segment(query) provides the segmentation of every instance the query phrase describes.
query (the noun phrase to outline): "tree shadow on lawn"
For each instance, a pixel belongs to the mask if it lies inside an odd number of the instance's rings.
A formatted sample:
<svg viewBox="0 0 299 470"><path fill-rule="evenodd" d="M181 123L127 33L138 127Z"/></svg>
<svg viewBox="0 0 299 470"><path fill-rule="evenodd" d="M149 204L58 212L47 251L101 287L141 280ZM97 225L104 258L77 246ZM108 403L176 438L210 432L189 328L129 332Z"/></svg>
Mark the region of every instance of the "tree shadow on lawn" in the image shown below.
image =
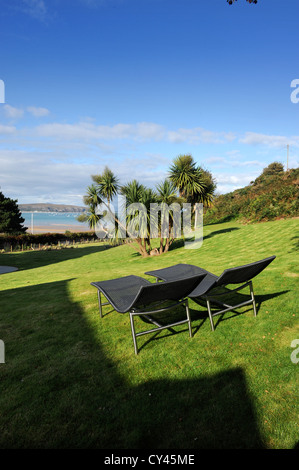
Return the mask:
<svg viewBox="0 0 299 470"><path fill-rule="evenodd" d="M240 230L241 229L237 227L233 227L231 228L230 228L219 230L212 232L206 236L203 237L203 241L204 240L208 239L216 235L220 235L222 234L231 232L236 230ZM184 247L185 243L185 239L181 238L177 239L175 239L171 244L169 248L169 251L171 251ZM187 236L186 238L186 241L190 241L195 238L194 237L190 237L190 240Z"/></svg>
<svg viewBox="0 0 299 470"><path fill-rule="evenodd" d="M294 242L293 244L294 246L292 249L290 253L293 251L294 251L298 252L299 248L299 235L297 235L293 237L290 239L295 241Z"/></svg>
<svg viewBox="0 0 299 470"><path fill-rule="evenodd" d="M232 227L230 228L219 230L212 232L206 236L204 236L204 240L211 238L216 235L218 235L232 232L233 231L240 230L240 228L238 227Z"/></svg>
<svg viewBox="0 0 299 470"><path fill-rule="evenodd" d="M113 449L174 449L263 448L263 442L258 428L254 405L248 389L244 372L238 367L208 376L201 375L197 369L190 372L191 379L173 380L165 379L151 380L154 357L152 349L145 347L135 358L128 315L126 335L109 334L109 318L103 319L93 317L87 322L86 313L78 303L72 301L69 294L69 280L8 290L1 293L0 325L1 335L6 347L6 363L0 365L0 448L90 448ZM123 357L130 365L131 373L149 375L141 385L133 386L125 378L121 363L113 360L113 343L107 353L98 339L99 333L91 328L90 323L102 330L100 335L104 343L115 342L115 347L123 348ZM157 354L165 354L163 365L168 369L175 366L167 360L167 337L156 343ZM96 294L93 300L95 315L99 312ZM184 355L184 350L179 350L178 355ZM197 357L200 365L200 349ZM156 360L161 366L161 357Z"/></svg>
<svg viewBox="0 0 299 470"><path fill-rule="evenodd" d="M101 245L97 246L88 246L80 248L67 248L47 250L40 250L15 254L1 254L1 265L13 266L17 267L19 271L27 270L62 262L68 260L73 260L88 255L105 251L113 247L109 245Z"/></svg>

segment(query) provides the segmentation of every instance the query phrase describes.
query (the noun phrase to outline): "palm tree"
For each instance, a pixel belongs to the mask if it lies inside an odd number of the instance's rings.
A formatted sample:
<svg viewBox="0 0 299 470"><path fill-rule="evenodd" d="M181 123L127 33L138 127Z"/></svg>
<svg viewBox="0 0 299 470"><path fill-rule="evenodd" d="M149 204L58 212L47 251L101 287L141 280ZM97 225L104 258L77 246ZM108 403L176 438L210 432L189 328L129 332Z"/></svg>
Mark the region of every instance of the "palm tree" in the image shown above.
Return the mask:
<svg viewBox="0 0 299 470"><path fill-rule="evenodd" d="M177 190L176 192L176 187L172 182L171 180L167 179L164 180L164 181L156 186L158 197L158 202L162 202L167 204L170 205L173 203L178 201Z"/></svg>
<svg viewBox="0 0 299 470"><path fill-rule="evenodd" d="M175 158L169 172L169 178L178 190L181 197L186 197L191 194L204 192L205 187L201 179L201 174L196 165L191 155L180 155Z"/></svg>
<svg viewBox="0 0 299 470"><path fill-rule="evenodd" d="M96 226L103 216L97 213L97 208L102 202L101 198L97 190L96 186L92 184L92 185L88 186L87 190L87 194L83 196L84 204L88 206L88 212L84 214L79 215L76 219L80 222L87 222L90 229L95 230Z"/></svg>
<svg viewBox="0 0 299 470"><path fill-rule="evenodd" d="M142 256L147 256L151 250L150 231L150 204L156 202L156 193L151 189L147 188L136 180L134 180L121 187L120 193L125 197L125 204L127 227L128 234L135 239L139 246L139 250ZM138 210L138 218L135 216Z"/></svg>
<svg viewBox="0 0 299 470"><path fill-rule="evenodd" d="M168 251L170 246L174 239L173 229L174 227L174 223L178 217L181 222L181 203L185 201L184 198L177 196L177 191L175 186L169 179L165 179L164 181L156 186L157 194L157 200L161 206L161 215L159 220L160 238L160 254ZM173 210L169 210L170 207Z"/></svg>
<svg viewBox="0 0 299 470"><path fill-rule="evenodd" d="M93 185L88 186L87 189L87 194L83 196L83 200L85 205L95 208L102 203L102 200L100 196L96 186L92 184Z"/></svg>
<svg viewBox="0 0 299 470"><path fill-rule="evenodd" d="M213 193L216 187L215 182L211 183L212 179L208 179L209 172L204 171L201 167L197 166L191 155L187 154L188 155L180 155L174 159L173 163L169 171L169 178L178 190L181 197L183 197L194 206L194 204L200 202L209 205L213 198Z"/></svg>
<svg viewBox="0 0 299 470"><path fill-rule="evenodd" d="M97 188L98 192L101 196L107 200L109 206L112 199L118 192L120 188L118 179L110 169L106 166L102 175L93 175L92 178L95 183L97 183Z"/></svg>

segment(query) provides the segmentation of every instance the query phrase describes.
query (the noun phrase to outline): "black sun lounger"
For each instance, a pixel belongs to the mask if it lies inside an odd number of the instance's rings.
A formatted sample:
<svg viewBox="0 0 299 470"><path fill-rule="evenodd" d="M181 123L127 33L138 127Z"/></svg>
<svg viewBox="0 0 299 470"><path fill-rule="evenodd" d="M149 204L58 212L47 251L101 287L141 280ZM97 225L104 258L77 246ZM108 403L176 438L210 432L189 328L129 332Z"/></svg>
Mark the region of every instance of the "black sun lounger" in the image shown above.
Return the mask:
<svg viewBox="0 0 299 470"><path fill-rule="evenodd" d="M190 316L187 297L198 285L205 275L201 273L184 278L161 283L152 283L138 276L132 275L116 279L90 283L98 289L98 295L100 314L102 318L102 306L109 304L119 313L129 313L135 353L138 354L137 342L136 338L147 333L151 333L178 325L188 323L190 337L192 337L191 321ZM163 326L149 316L171 309L178 304L184 304L186 309L186 319ZM136 315L145 317L149 321L155 325L155 328L137 333L135 331L134 318ZM108 302L102 303L101 298L102 293ZM171 305L165 305L165 303L171 301Z"/></svg>
<svg viewBox="0 0 299 470"><path fill-rule="evenodd" d="M202 280L188 296L190 298L196 300L204 299L206 302L212 331L214 331L213 317L249 304L253 304L254 315L257 316L256 307L252 283L252 279L267 267L276 257L272 256L265 259L245 265L224 270L219 277L197 266L186 264L180 264L158 270L145 272L145 274L155 276L157 283L159 280L166 281L177 279L183 279L187 276L199 274L206 274ZM250 289L250 299L236 305L229 305L218 300L218 297L239 291L248 286ZM222 309L212 313L211 308L211 303L222 306ZM234 289L228 289L227 286L233 284L243 284ZM225 288L223 292L219 292L219 287Z"/></svg>

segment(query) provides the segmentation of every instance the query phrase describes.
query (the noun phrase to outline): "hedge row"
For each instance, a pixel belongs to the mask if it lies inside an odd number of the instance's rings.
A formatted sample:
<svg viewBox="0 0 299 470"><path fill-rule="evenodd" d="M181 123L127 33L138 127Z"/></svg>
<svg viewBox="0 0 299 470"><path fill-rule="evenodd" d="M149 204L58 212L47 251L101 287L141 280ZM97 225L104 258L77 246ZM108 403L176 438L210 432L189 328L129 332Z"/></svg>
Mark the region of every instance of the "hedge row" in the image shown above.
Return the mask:
<svg viewBox="0 0 299 470"><path fill-rule="evenodd" d="M64 234L56 233L32 234L28 234L12 235L0 234L0 249L4 249L8 244L13 248L24 245L24 246L37 245L58 245L59 243L74 242L91 241L98 240L94 232L69 232Z"/></svg>

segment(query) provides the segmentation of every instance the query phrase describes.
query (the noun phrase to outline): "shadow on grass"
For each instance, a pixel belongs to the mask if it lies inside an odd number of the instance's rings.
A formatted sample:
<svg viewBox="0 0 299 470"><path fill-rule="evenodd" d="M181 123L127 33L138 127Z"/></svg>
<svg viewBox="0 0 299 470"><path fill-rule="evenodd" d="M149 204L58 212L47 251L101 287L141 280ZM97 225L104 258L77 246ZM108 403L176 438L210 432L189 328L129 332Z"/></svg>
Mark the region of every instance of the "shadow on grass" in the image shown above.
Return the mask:
<svg viewBox="0 0 299 470"><path fill-rule="evenodd" d="M232 227L230 228L219 230L212 232L206 236L204 236L204 240L211 238L216 235L218 235L231 232L233 231L240 230L240 228L236 227Z"/></svg>
<svg viewBox="0 0 299 470"><path fill-rule="evenodd" d="M86 321L86 313L79 304L71 301L69 280L3 291L0 300L0 322L1 334L6 346L6 363L0 365L0 448L91 448L114 449L172 449L263 448L263 443L259 431L253 403L248 389L244 372L238 367L205 377L195 370L190 371L190 379L174 380L165 379L147 380L135 387L124 379L124 372L120 373L121 364L113 362L113 344L108 357L91 327L90 322L97 328L104 328L100 335L105 342L105 320L94 317ZM130 333L129 317L127 317L127 348L124 344L124 359L132 362L131 368L137 375L140 368L146 373L146 368L154 367L155 357L149 359L146 347L138 357L134 356ZM98 312L97 299L94 295L94 311ZM166 356L164 366L171 369ZM114 334L113 338L116 344L119 338ZM160 339L161 354L164 339Z"/></svg>
<svg viewBox="0 0 299 470"><path fill-rule="evenodd" d="M242 312L240 309L235 309L231 311L227 312L216 317L214 321L214 326L216 330L218 324L224 321L228 320L232 318L246 313L249 311L253 312L253 308L252 304L250 304L242 308ZM246 301L250 299L249 295L239 293L235 293L231 296L223 295L224 296L218 299L229 305L236 305ZM288 293L290 290L286 290L270 294L260 295L255 295L256 308L257 314L258 314L262 304L268 300ZM202 311L198 312L199 316L196 318L202 318L203 320L208 317L206 301L203 299L191 299L206 310L203 313ZM218 310L220 310L224 307L216 306L211 301L211 309L213 314Z"/></svg>
<svg viewBox="0 0 299 470"><path fill-rule="evenodd" d="M296 251L296 253L299 249L299 235L297 235L293 237L290 239L295 241L294 242L293 244L294 246L291 251L291 252L294 251Z"/></svg>
<svg viewBox="0 0 299 470"><path fill-rule="evenodd" d="M8 265L17 267L20 270L27 270L62 262L68 260L73 260L88 255L101 252L114 247L110 245L103 244L96 246L88 246L77 248L65 248L59 249L24 252L16 254L0 254L1 265Z"/></svg>
<svg viewBox="0 0 299 470"><path fill-rule="evenodd" d="M220 235L222 234L231 232L236 230L240 230L241 229L237 227L233 227L231 228L230 228L219 230L212 232L206 236L203 237L203 241L204 240L214 237L212 236ZM175 249L183 247L185 242L184 239L175 239L170 246L169 251L175 250Z"/></svg>
<svg viewBox="0 0 299 470"><path fill-rule="evenodd" d="M236 215L228 215L224 216L215 221L206 223L204 221L204 225L206 226L213 225L218 225L224 223L225 223L236 220L237 219Z"/></svg>

